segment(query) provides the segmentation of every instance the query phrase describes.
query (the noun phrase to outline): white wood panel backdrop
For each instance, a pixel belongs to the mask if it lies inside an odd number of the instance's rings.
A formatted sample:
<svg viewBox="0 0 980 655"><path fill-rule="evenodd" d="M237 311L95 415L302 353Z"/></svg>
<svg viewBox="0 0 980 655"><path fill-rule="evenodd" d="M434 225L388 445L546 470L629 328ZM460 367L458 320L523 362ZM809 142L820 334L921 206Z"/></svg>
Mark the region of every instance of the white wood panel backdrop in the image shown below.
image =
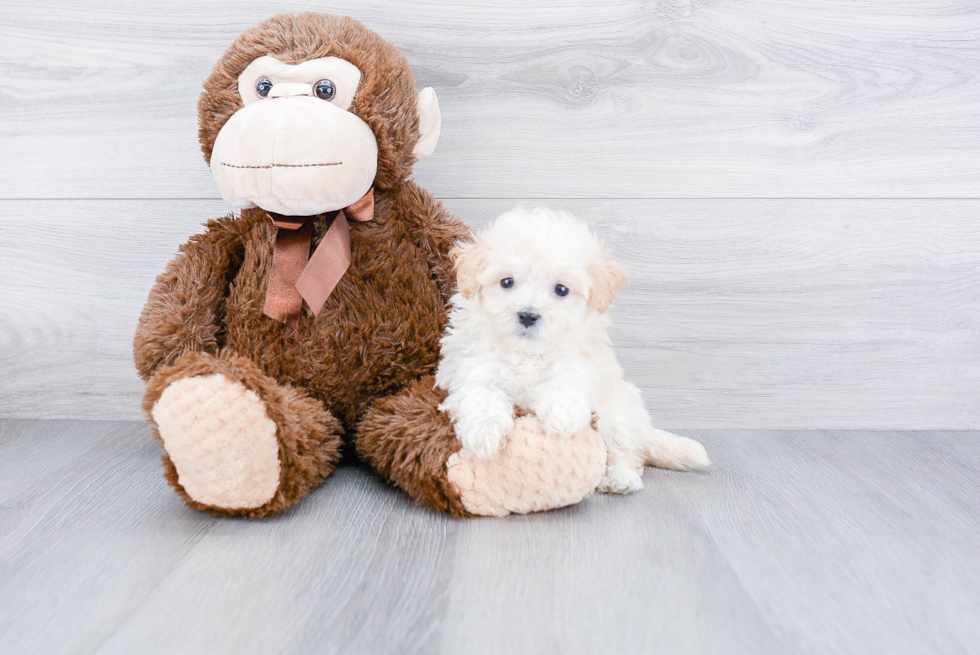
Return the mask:
<svg viewBox="0 0 980 655"><path fill-rule="evenodd" d="M679 427L980 428L980 290L980 4L953 0L746 0L568 3L545 2L276 2L0 1L0 355L0 417L137 418L141 389L130 360L131 333L153 277L204 219L226 213L196 145L195 104L204 76L237 33L277 11L328 10L358 17L403 49L421 85L435 86L443 108L444 132L437 153L417 166L417 180L475 225L522 198L564 208L594 220L633 271L634 284L616 308L616 337L628 373L640 383L660 424Z"/></svg>
<svg viewBox="0 0 980 655"><path fill-rule="evenodd" d="M627 372L645 388L648 405L661 424L677 427L745 426L957 428L980 424L977 332L980 327L978 200L559 200L548 203L591 219L633 273L634 281L614 308L614 337ZM138 314L154 276L202 220L225 212L221 200L47 200L0 202L4 223L31 226L11 233L0 245L0 293L5 301L0 334L4 373L0 381L0 416L136 418L142 389L131 363L130 343ZM450 200L447 207L477 225L514 204L509 200Z"/></svg>
<svg viewBox="0 0 980 655"><path fill-rule="evenodd" d="M419 166L419 181L440 197L949 197L975 197L980 189L980 50L980 3L960 0L713 0L604 1L561 4L550 0L509 0L461 2L250 2L218 0L3 0L0 40L3 50L1 198L218 198L196 145L195 103L202 82L221 53L239 32L278 10L329 10L356 16L404 49L422 85L434 85L443 101L445 131L438 155Z"/></svg>

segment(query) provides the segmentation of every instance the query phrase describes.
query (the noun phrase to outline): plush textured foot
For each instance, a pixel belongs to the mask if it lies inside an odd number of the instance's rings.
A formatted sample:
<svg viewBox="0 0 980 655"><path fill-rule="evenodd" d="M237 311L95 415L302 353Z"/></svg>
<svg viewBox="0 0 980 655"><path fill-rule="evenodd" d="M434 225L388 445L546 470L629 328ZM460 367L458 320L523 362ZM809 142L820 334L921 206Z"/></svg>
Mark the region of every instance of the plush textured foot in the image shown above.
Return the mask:
<svg viewBox="0 0 980 655"><path fill-rule="evenodd" d="M205 505L227 509L249 509L262 506L273 498L280 484L279 442L276 437L277 424L267 415L265 403L252 391L239 382L231 380L220 374L181 378L169 384L152 409L152 417L157 426L166 451L177 470L178 482L192 499Z"/></svg>
<svg viewBox="0 0 980 655"><path fill-rule="evenodd" d="M547 434L535 416L517 418L503 449L486 459L477 459L472 452L463 452L448 414L437 409L447 396L443 390L434 388L434 379L430 376L419 380L396 394L378 402L362 420L357 437L358 453L386 478L400 486L421 503L460 517L479 515L502 515L546 510L578 503L594 490L606 468L607 456L605 444L598 433L590 428L568 438Z"/></svg>
<svg viewBox="0 0 980 655"><path fill-rule="evenodd" d="M606 448L600 435L590 427L566 439L547 433L535 416L525 416L517 419L503 449L488 459L480 459L464 449L448 457L447 466L448 479L458 490L466 510L471 514L501 516L513 513L526 513L562 507L578 503L596 488L606 468Z"/></svg>

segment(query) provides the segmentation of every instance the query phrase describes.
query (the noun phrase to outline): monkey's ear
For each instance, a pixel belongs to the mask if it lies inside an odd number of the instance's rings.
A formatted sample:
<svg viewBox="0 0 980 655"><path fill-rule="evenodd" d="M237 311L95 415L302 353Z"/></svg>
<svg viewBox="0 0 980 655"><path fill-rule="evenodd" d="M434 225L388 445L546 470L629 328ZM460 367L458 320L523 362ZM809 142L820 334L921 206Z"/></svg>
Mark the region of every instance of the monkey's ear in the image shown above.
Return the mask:
<svg viewBox="0 0 980 655"><path fill-rule="evenodd" d="M588 303L600 313L607 311L620 288L629 281L628 273L622 265L604 258L589 267L588 272L592 280L592 287L589 293Z"/></svg>
<svg viewBox="0 0 980 655"><path fill-rule="evenodd" d="M431 87L427 87L418 93L417 103L419 119L420 138L412 152L419 158L427 156L434 152L441 130L441 116L436 93Z"/></svg>
<svg viewBox="0 0 980 655"><path fill-rule="evenodd" d="M459 292L464 298L470 299L478 293L480 288L479 275L487 266L485 247L479 242L458 242L456 246L450 251L450 255L453 260Z"/></svg>

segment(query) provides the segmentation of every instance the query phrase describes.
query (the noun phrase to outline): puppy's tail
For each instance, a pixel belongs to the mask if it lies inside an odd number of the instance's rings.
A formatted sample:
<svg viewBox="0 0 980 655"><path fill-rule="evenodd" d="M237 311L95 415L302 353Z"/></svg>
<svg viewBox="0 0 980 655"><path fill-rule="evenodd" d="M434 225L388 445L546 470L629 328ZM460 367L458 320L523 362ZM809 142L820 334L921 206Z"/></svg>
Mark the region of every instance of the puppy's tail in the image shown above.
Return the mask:
<svg viewBox="0 0 980 655"><path fill-rule="evenodd" d="M682 471L709 466L710 461L703 445L693 439L673 434L663 430L651 429L644 441L643 450L647 464L656 467Z"/></svg>

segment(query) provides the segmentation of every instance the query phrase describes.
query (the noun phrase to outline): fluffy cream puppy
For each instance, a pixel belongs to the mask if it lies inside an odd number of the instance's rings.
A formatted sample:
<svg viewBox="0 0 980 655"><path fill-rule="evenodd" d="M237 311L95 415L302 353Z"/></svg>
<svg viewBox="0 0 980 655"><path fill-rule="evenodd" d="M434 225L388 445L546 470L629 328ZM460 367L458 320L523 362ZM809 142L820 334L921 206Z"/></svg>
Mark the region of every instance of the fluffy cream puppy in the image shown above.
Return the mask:
<svg viewBox="0 0 980 655"><path fill-rule="evenodd" d="M682 471L710 464L704 448L696 441L653 428L637 387L624 379L607 333L609 321L605 314L620 287L629 280L624 267L610 260L602 244L585 223L565 213L541 209L527 210L519 208L501 215L471 243L460 243L454 251L459 293L453 296L447 331L441 342L442 359L436 374L436 385L449 392L440 409L449 413L464 448L485 459L501 449L514 423L515 406L534 412L548 431L563 439L586 428L596 416L596 425L608 448L607 470L599 490L624 494L642 488L641 475L646 464Z"/></svg>

